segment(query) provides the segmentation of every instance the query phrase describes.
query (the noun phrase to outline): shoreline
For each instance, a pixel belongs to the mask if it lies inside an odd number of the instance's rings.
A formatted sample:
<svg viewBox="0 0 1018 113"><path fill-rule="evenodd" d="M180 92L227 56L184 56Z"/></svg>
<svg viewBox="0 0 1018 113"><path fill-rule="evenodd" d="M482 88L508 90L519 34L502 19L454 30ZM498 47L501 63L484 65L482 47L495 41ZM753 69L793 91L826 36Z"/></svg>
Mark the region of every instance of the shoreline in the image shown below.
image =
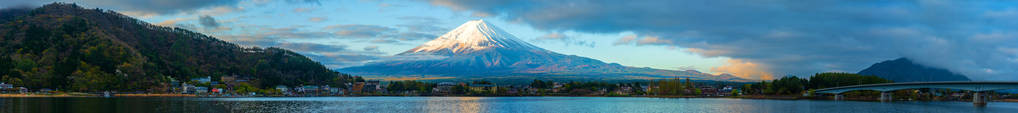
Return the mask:
<svg viewBox="0 0 1018 113"><path fill-rule="evenodd" d="M75 94L74 93L70 94L0 94L0 98L50 98L73 97L105 97L98 94L89 94L79 93ZM115 94L110 97L199 97L199 96L191 94Z"/></svg>
<svg viewBox="0 0 1018 113"><path fill-rule="evenodd" d="M769 100L829 100L820 98L812 97L781 96L747 96L725 97L710 97L688 96L323 96L303 97L281 96L264 96L242 97L225 97L205 96L182 94L116 94L108 98L315 98L338 97L594 97L617 98L717 98L740 99ZM89 94L0 94L0 98L106 98L99 95ZM999 102L1018 103L1018 99L998 99L991 102ZM873 100L845 100L848 101L875 101ZM954 101L957 102L967 102L965 101ZM944 102L953 102L951 101L941 101Z"/></svg>
<svg viewBox="0 0 1018 113"><path fill-rule="evenodd" d="M748 96L726 97L709 97L687 96L327 96L305 97L270 96L239 97L213 97L182 94L116 94L109 98L314 98L337 97L594 97L617 98L717 98L740 99L769 100L828 100L814 97L777 96ZM106 98L101 96L92 94L0 94L0 98ZM1018 99L998 99L991 102L999 102L1018 103ZM845 100L848 101L874 101L872 100ZM966 102L964 101L953 101L956 102ZM944 102L953 102L951 101L941 101Z"/></svg>
<svg viewBox="0 0 1018 113"><path fill-rule="evenodd" d="M192 94L115 94L111 97L199 97L199 96Z"/></svg>
<svg viewBox="0 0 1018 113"><path fill-rule="evenodd" d="M0 98L39 98L58 97L97 97L99 96L89 95L85 95L67 94L0 94Z"/></svg>

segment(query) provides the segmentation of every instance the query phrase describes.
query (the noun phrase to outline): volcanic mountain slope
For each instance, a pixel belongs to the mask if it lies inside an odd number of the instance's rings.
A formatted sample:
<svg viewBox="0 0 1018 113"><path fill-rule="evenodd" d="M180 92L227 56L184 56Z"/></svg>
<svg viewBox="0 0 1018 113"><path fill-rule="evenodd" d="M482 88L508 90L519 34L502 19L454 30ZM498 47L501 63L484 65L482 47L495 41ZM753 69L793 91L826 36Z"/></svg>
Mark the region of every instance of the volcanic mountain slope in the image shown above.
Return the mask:
<svg viewBox="0 0 1018 113"><path fill-rule="evenodd" d="M565 55L534 46L519 39L505 31L482 20L470 21L443 35L422 45L397 55L398 56L439 56L444 58L431 60L409 60L373 62L362 66L343 68L338 71L354 74L379 77L393 77L434 76L464 78L496 78L515 77L530 78L534 77L549 78L594 79L616 79L623 80L630 79L683 78L688 77L692 79L707 80L739 81L744 79L725 74L719 75L714 75L691 70L685 71L662 70L658 69L629 67L613 63L606 63L594 59L572 55Z"/></svg>

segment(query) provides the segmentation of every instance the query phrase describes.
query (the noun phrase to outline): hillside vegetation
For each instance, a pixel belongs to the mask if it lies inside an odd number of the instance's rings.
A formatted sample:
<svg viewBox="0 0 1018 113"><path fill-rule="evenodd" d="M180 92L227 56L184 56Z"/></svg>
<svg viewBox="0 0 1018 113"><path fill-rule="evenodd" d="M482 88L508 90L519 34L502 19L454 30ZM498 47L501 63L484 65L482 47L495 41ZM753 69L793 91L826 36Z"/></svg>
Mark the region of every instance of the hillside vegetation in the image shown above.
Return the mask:
<svg viewBox="0 0 1018 113"><path fill-rule="evenodd" d="M174 81L187 81L191 78L211 76L214 80L224 76L238 76L244 78L250 78L259 86L264 88L277 85L315 85L338 84L352 80L352 76L333 71L310 59L294 52L278 48L246 48L205 35L184 29L156 26L109 10L95 9L85 9L73 4L55 3L32 9L3 9L0 13L0 75L3 82L34 88L46 88L67 89L75 91L106 91L110 90L129 91L160 91Z"/></svg>

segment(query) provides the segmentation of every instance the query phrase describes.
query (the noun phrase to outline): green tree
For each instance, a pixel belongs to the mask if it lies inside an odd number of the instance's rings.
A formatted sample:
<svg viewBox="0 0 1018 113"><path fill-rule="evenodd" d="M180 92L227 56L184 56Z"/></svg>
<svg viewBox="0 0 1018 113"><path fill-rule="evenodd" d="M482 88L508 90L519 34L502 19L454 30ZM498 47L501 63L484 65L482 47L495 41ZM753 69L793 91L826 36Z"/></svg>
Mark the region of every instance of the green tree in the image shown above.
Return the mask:
<svg viewBox="0 0 1018 113"><path fill-rule="evenodd" d="M71 88L77 91L89 91L93 92L100 91L106 91L113 90L117 89L120 82L119 80L121 77L112 74L106 73L101 71L99 67L88 64L87 63L81 62L78 70L74 71L71 75L71 79L73 82Z"/></svg>
<svg viewBox="0 0 1018 113"><path fill-rule="evenodd" d="M757 89L754 89L753 84L744 84L741 91L744 92L742 93L748 95L755 94L756 94Z"/></svg>
<svg viewBox="0 0 1018 113"><path fill-rule="evenodd" d="M867 76L849 73L835 72L827 72L825 73L818 73L810 77L809 82L809 88L814 89L818 89L834 87L846 86L867 84L886 83L893 82L876 76Z"/></svg>
<svg viewBox="0 0 1018 113"><path fill-rule="evenodd" d="M531 82L530 86L533 88L542 88L540 89L550 88L551 85L554 85L552 84L547 84L543 81L535 79L534 78L533 82Z"/></svg>
<svg viewBox="0 0 1018 113"><path fill-rule="evenodd" d="M772 91L775 91L772 93L774 93L778 95L799 94L803 93L804 90L805 92L806 84L810 83L808 81L808 80L797 78L799 77L791 76L787 76L779 79L776 79L771 82L772 83L774 87Z"/></svg>
<svg viewBox="0 0 1018 113"><path fill-rule="evenodd" d="M774 94L775 90L776 90L773 85L772 83L764 81L765 82L761 82L762 89L761 93L764 94Z"/></svg>
<svg viewBox="0 0 1018 113"><path fill-rule="evenodd" d="M467 86L459 85L455 85L455 86L451 88L451 93L456 94L467 94L465 93L469 92L469 88L465 87Z"/></svg>
<svg viewBox="0 0 1018 113"><path fill-rule="evenodd" d="M258 92L262 89L258 89L258 88L251 85L247 83L240 83L233 86L234 91L238 93L245 94L251 92Z"/></svg>

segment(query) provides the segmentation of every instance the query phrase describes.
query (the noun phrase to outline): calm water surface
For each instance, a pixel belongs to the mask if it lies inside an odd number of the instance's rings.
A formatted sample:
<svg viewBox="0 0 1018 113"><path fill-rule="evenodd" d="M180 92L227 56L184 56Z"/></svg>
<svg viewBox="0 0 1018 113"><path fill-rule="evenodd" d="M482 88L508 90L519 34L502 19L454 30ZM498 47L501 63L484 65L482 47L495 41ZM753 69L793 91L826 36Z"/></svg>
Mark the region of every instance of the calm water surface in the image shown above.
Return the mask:
<svg viewBox="0 0 1018 113"><path fill-rule="evenodd" d="M499 113L536 112L564 113L583 112L625 112L644 113L667 112L703 112L707 113L728 112L798 113L796 112L810 113L814 112L831 113L962 113L974 112L1013 113L1018 112L1018 103L1000 102L992 102L986 107L974 107L971 103L963 102L892 102L888 103L874 102L809 100L770 100L715 98L655 98L633 97L302 97L298 98L284 97L259 97L255 98L0 98L0 112L71 112L75 113L88 112L98 112L102 113L117 112L143 113L160 112L333 112L352 112L356 113L371 112L434 112L438 113L461 112L471 113L476 112L494 112Z"/></svg>

